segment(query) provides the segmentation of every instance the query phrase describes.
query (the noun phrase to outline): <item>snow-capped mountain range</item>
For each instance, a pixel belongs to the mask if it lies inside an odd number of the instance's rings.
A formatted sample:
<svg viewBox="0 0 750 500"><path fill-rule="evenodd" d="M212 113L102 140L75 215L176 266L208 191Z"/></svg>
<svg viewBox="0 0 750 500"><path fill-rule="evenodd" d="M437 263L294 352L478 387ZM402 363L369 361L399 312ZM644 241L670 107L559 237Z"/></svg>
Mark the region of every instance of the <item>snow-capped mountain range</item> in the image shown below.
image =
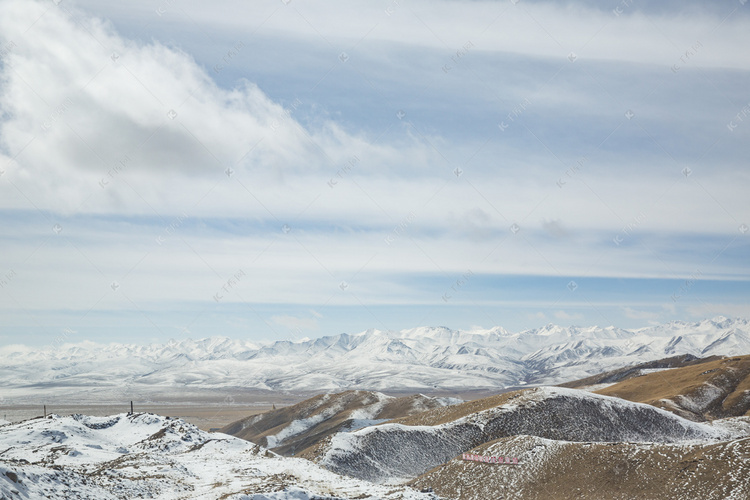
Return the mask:
<svg viewBox="0 0 750 500"><path fill-rule="evenodd" d="M358 334L343 334L302 341L279 341L262 345L226 338L172 341L166 344L135 345L82 343L37 349L23 346L0 347L0 396L11 402L33 399L37 395L75 391L82 398L89 391L95 391L98 398L117 400L165 390L235 388L281 391L320 392L353 389L424 392L503 388L513 386L561 383L620 367L682 354L704 357L715 355L737 355L750 353L750 323L747 319L718 317L694 323L675 321L661 325L632 330L609 327L563 327L550 324L541 328L512 333L500 327L485 330L457 331L442 327L422 327L398 331L368 330Z"/></svg>

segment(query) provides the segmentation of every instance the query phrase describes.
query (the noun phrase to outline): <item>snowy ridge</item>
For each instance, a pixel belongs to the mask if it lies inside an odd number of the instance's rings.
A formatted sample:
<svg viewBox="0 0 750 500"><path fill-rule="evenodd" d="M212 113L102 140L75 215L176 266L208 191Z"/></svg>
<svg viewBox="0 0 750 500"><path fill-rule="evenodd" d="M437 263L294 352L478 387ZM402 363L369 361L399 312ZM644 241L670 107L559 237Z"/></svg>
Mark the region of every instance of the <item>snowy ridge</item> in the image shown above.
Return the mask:
<svg viewBox="0 0 750 500"><path fill-rule="evenodd" d="M0 498L69 498L105 500L127 498L188 499L276 500L307 499L358 498L418 500L433 498L405 487L385 488L331 473L306 460L266 456L265 450L251 443L223 434L208 434L183 421L150 414L120 415L101 418L81 416L39 418L0 427L0 449L4 450L0 464Z"/></svg>
<svg viewBox="0 0 750 500"><path fill-rule="evenodd" d="M742 428L719 427L693 422L652 406L594 394L584 391L553 387L544 387L518 393L506 403L438 425L406 425L393 423L370 427L351 433L339 433L333 436L320 461L331 470L376 482L384 482L412 478L479 445L502 437L524 435L569 442L624 442L665 443L728 440L745 434Z"/></svg>
<svg viewBox="0 0 750 500"><path fill-rule="evenodd" d="M0 396L12 403L44 395L75 393L77 397L102 400L142 399L165 389L178 387L199 390L234 387L279 391L338 392L346 389L430 391L509 387L531 384L556 384L625 366L682 354L704 357L714 355L732 356L750 353L750 323L747 319L718 318L695 323L677 322L634 330L626 330L613 327L562 327L554 325L513 333L498 327L486 330L457 331L442 327L422 327L398 331L369 330L355 335L343 334L296 342L280 341L264 345L223 338L171 342L165 345L80 344L41 349L13 346L0 347L0 379L3 383Z"/></svg>
<svg viewBox="0 0 750 500"><path fill-rule="evenodd" d="M294 420L275 435L266 436L267 448L274 448L282 444L287 439L305 432L322 422L345 410L346 401L342 399L338 399L335 403L324 408L318 413L309 417L298 420ZM363 407L349 413L349 417L354 420L354 425L361 427L371 425L376 415L380 412L387 401L395 399L384 394L375 392L370 394L375 397L375 401ZM330 395L326 394L321 399L321 407L330 399Z"/></svg>
<svg viewBox="0 0 750 500"><path fill-rule="evenodd" d="M225 426L221 431L272 449L283 455L295 455L302 453L339 431L350 432L396 418L411 416L431 409L442 408L463 402L452 398L431 398L420 394L397 398L377 392L363 391L346 391L341 393L320 395L290 406L242 419Z"/></svg>

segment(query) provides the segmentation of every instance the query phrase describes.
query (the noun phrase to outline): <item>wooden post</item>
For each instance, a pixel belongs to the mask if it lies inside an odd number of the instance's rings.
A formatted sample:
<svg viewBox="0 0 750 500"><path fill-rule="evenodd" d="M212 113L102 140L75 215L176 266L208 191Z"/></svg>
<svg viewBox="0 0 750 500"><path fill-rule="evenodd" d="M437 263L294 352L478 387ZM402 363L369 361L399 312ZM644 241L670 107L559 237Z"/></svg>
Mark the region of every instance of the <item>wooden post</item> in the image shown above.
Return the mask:
<svg viewBox="0 0 750 500"><path fill-rule="evenodd" d="M133 408L133 402L131 399L130 404L130 414L132 415L134 413Z"/></svg>
<svg viewBox="0 0 750 500"><path fill-rule="evenodd" d="M46 407L46 405L43 406L44 410L44 418L48 417L47 416Z"/></svg>

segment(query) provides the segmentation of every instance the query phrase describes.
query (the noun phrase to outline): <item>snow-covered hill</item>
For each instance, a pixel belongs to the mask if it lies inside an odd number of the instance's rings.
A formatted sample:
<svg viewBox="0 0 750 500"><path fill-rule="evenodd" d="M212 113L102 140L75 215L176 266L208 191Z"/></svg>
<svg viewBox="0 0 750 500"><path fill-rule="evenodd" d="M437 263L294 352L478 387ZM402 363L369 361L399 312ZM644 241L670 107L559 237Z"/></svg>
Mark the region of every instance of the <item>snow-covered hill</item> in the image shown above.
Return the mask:
<svg viewBox="0 0 750 500"><path fill-rule="evenodd" d="M378 392L362 391L346 391L342 393L319 395L294 405L248 417L225 426L221 431L256 443L284 455L293 455L342 430L350 431L398 418L405 417L433 409L461 403L463 401L452 398L431 398L420 394L398 398L389 396Z"/></svg>
<svg viewBox="0 0 750 500"><path fill-rule="evenodd" d="M676 322L634 330L626 330L613 327L562 327L554 325L513 333L498 327L487 330L457 331L442 327L423 327L399 331L369 330L355 335L343 334L296 342L280 341L262 345L223 338L183 341L141 346L120 344L82 344L58 346L42 349L14 346L0 347L0 396L13 403L54 394L63 397L74 392L77 398L102 400L142 399L142 395L174 388L192 389L241 388L246 389L320 392L353 389L426 392L560 383L627 365L683 354L701 357L716 355L737 355L750 353L750 324L749 320L718 317L696 323Z"/></svg>
<svg viewBox="0 0 750 500"><path fill-rule="evenodd" d="M573 389L554 387L542 387L504 395L502 404L495 406L498 397L487 398L490 408L474 411L482 399L447 408L443 411L430 411L401 421L409 423L387 423L348 433L341 432L333 436L316 458L330 470L375 482L381 482L414 477L474 447L503 437L525 435L561 441L584 442L619 442L668 443L694 441L717 441L743 437L743 431L733 432L725 428L690 421L655 407Z"/></svg>
<svg viewBox="0 0 750 500"><path fill-rule="evenodd" d="M99 500L134 498L178 499L291 500L366 498L425 500L434 497L403 487L381 487L329 472L306 460L273 456L252 443L223 434L208 434L181 420L149 414L121 415L94 417L78 415L63 417L55 415L0 427L0 498L15 499L69 498Z"/></svg>

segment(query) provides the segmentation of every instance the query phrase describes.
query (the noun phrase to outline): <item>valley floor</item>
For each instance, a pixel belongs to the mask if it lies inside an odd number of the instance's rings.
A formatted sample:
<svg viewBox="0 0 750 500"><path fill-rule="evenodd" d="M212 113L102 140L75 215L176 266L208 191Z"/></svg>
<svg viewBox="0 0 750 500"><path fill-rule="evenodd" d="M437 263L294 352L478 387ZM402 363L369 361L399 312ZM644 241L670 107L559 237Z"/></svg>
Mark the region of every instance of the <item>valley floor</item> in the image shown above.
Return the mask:
<svg viewBox="0 0 750 500"><path fill-rule="evenodd" d="M272 408L272 402L264 402L226 405L208 404L136 404L135 411L152 413L160 415L179 418L205 431L221 428L236 420L267 411ZM83 405L59 404L57 405L47 405L47 414L53 413L63 415L83 414L93 416L106 416L130 410L128 405ZM38 405L12 405L8 406L0 406L0 419L11 422L18 422L43 415L43 407Z"/></svg>

